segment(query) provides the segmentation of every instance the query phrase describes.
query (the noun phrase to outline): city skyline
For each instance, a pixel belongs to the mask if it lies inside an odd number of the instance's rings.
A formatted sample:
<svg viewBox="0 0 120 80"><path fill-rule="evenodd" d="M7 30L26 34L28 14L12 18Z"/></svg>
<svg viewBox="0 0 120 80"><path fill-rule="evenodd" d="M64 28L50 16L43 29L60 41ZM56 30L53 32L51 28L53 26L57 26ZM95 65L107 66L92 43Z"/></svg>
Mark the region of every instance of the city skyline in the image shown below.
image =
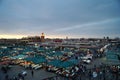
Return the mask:
<svg viewBox="0 0 120 80"><path fill-rule="evenodd" d="M120 22L120 1L118 0L98 0L94 1L90 0L67 0L69 1L61 0L0 0L0 38L20 38L28 36L38 36L43 32L44 32L47 38L64 38L67 36L71 38L87 38L91 37L94 38L98 37L103 38L104 36L115 37L119 37L120 35Z"/></svg>

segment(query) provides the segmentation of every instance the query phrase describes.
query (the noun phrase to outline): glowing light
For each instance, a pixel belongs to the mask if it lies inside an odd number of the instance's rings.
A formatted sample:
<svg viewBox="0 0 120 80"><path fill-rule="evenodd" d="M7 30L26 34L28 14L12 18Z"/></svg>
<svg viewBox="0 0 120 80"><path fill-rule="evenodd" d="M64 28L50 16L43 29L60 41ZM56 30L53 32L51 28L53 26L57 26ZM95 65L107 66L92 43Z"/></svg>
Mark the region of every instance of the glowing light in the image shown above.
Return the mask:
<svg viewBox="0 0 120 80"><path fill-rule="evenodd" d="M25 35L14 35L16 34L13 35L9 34L11 35L2 34L1 33L0 38L7 38L8 39L15 38L19 39L20 38L25 37Z"/></svg>

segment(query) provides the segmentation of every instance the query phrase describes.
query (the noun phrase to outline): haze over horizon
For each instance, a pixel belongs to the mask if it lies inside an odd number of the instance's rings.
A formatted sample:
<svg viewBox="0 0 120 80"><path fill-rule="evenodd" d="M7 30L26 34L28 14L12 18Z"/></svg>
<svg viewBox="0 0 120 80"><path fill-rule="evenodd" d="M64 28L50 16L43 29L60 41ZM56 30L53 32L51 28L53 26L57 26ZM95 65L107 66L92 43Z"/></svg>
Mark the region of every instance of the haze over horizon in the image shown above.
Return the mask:
<svg viewBox="0 0 120 80"><path fill-rule="evenodd" d="M101 37L101 38L105 36L114 37L120 37L120 0L73 0L0 0L0 38L19 38L27 36L38 36L43 32L45 33L46 37L55 38L56 37L64 38L67 36L71 38L78 38L82 37L86 38L91 37Z"/></svg>

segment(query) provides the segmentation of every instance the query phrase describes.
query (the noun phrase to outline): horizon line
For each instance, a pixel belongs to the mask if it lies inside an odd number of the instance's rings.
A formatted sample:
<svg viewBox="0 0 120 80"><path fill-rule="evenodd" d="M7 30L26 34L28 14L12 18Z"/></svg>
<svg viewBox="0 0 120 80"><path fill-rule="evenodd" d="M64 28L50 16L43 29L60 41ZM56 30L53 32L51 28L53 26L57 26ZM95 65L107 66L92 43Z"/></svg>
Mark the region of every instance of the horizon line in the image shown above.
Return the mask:
<svg viewBox="0 0 120 80"><path fill-rule="evenodd" d="M81 39L82 38L87 39L92 38L96 39L97 38L101 39L105 37L109 37L109 39L111 39L120 38L120 37L116 37L116 36L113 37L109 36L95 37L87 37L89 36L83 37L76 37L72 36L74 37L65 36L67 37L63 36L64 37L61 36L57 37L53 36L55 37L51 36L47 37L49 36L46 37L45 35L45 39L67 39L65 38L72 39ZM25 36L18 36L18 34L15 38L15 34L13 37L8 35L4 36L6 37L1 37L4 35L1 36L0 34L0 39L19 39L31 37L37 37L35 36L42 37L37 35L33 35L29 36L31 35Z"/></svg>

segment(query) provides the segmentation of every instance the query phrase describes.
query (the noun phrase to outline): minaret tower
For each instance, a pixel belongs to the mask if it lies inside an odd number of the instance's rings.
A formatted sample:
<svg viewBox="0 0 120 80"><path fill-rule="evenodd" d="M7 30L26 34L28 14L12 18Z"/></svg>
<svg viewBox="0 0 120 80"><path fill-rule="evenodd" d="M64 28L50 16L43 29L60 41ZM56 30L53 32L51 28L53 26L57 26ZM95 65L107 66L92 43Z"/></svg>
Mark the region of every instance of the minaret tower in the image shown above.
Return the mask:
<svg viewBox="0 0 120 80"><path fill-rule="evenodd" d="M41 42L44 42L45 40L45 36L43 32L41 35Z"/></svg>

